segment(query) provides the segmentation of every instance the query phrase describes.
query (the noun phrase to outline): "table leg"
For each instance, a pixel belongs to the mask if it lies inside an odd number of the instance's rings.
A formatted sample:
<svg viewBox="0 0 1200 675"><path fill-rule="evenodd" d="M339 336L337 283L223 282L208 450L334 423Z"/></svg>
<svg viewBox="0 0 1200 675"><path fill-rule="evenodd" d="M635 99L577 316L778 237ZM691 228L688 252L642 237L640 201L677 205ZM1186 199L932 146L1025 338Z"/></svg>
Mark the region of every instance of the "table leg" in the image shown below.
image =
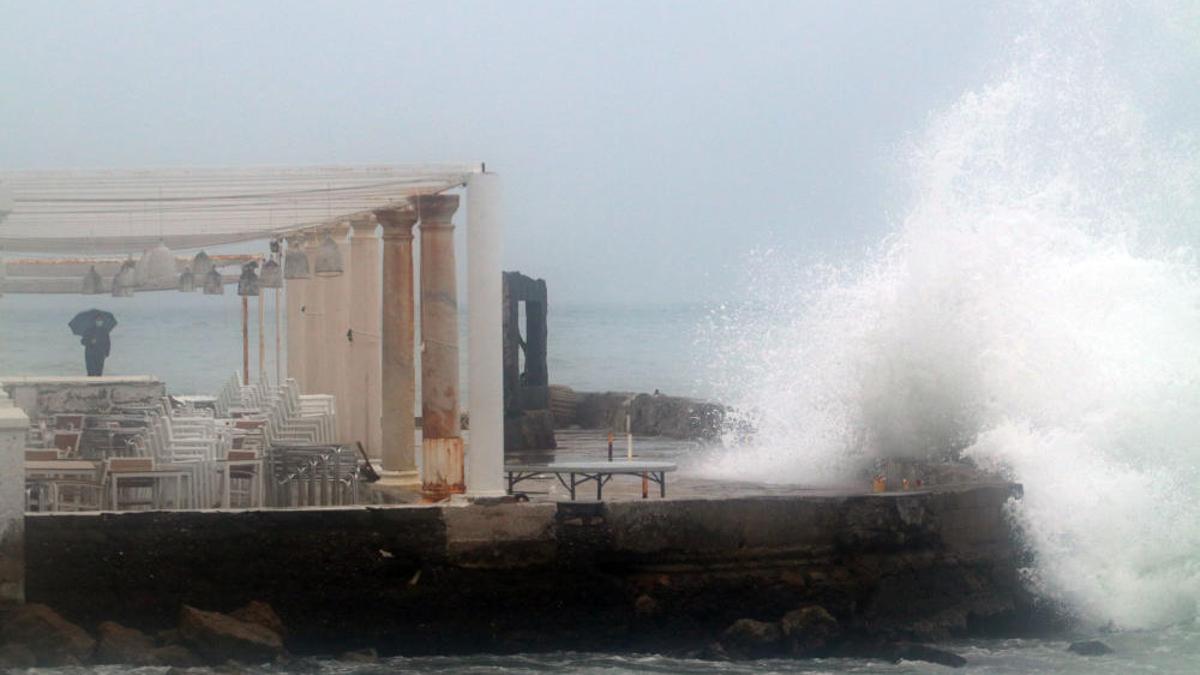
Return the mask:
<svg viewBox="0 0 1200 675"><path fill-rule="evenodd" d="M659 476L660 478L660 498L665 498L666 488L665 480L665 476L666 472L661 472Z"/></svg>
<svg viewBox="0 0 1200 675"><path fill-rule="evenodd" d="M597 501L602 501L602 492L603 482L600 474L596 474L597 492Z"/></svg>
<svg viewBox="0 0 1200 675"><path fill-rule="evenodd" d="M575 502L576 496L576 487L575 474L571 472L570 477L570 486L571 484L570 492L571 500Z"/></svg>

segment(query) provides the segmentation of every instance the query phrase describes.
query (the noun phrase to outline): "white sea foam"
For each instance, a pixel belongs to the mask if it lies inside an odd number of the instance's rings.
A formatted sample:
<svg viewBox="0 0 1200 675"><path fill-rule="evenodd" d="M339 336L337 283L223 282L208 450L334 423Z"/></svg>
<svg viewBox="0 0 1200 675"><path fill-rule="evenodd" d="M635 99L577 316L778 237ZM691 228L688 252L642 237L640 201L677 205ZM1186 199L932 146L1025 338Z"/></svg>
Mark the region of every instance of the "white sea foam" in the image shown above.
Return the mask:
<svg viewBox="0 0 1200 675"><path fill-rule="evenodd" d="M1199 152L1185 137L1155 132L1112 67L1111 12L1071 4L1035 13L1029 29L1013 42L1011 63L989 85L966 93L936 117L911 149L912 202L906 217L863 263L849 268L801 268L770 252L755 256L749 286L759 294L754 309L723 310L715 319L719 388L758 431L749 439L727 438L734 450L714 459L707 470L716 476L782 482L836 482L851 479L881 456L917 457L953 451L1007 474L1026 486L1014 515L1037 558L1030 580L1046 595L1065 603L1085 619L1131 629L1194 619L1200 599L1200 284L1195 253Z"/></svg>

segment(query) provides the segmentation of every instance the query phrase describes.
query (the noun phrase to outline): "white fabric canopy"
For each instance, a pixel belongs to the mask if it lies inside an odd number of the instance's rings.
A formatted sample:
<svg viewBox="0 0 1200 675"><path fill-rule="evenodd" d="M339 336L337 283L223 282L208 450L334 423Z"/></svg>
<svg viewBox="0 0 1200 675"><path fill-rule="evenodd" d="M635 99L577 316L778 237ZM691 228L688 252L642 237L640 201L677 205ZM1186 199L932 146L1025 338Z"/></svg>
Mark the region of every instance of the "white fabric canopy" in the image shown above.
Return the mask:
<svg viewBox="0 0 1200 675"><path fill-rule="evenodd" d="M266 238L341 220L360 213L406 201L411 195L437 193L465 184L470 174L481 171L480 163L413 166L110 170L0 171L0 187L11 199L11 212L0 221L0 248L14 252L107 254L138 253L162 241L173 250L191 249Z"/></svg>

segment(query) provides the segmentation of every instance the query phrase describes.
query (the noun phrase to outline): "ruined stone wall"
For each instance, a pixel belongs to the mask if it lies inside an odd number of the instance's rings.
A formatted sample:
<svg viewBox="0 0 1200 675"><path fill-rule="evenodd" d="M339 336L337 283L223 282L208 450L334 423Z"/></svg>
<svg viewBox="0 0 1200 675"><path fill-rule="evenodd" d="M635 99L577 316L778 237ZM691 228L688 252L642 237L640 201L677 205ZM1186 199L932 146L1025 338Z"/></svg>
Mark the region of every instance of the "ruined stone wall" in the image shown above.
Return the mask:
<svg viewBox="0 0 1200 675"><path fill-rule="evenodd" d="M819 603L851 631L870 636L936 638L985 632L1023 622L1029 606L1017 579L1018 559L1003 512L1015 486L1004 484L934 492L843 497L821 496L473 506L425 506L287 511L31 515L27 517L28 596L88 626L108 618L146 629L171 625L181 602L224 612L257 598L272 603L293 633L296 648L314 650L370 645L406 654L539 649L672 649L705 644L733 621L745 617L773 621L796 606Z"/></svg>

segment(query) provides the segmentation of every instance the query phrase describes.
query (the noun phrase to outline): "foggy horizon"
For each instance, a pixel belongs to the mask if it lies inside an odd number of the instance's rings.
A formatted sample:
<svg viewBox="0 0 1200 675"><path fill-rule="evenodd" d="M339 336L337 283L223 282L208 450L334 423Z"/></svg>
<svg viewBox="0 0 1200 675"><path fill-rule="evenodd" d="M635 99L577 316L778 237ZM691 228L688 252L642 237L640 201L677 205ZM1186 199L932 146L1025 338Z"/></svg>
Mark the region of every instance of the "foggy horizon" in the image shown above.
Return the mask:
<svg viewBox="0 0 1200 675"><path fill-rule="evenodd" d="M770 3L752 6L619 3L602 5L538 3L449 5L232 3L29 4L4 1L5 25L0 26L0 70L8 93L0 99L0 162L9 169L411 163L479 160L504 177L507 213L505 267L547 279L555 302L702 302L726 298L743 256L753 248L774 247L802 256L855 247L884 233L894 201L899 148L933 110L953 100L984 68L997 11L936 2L907 8L872 2L848 7Z"/></svg>

